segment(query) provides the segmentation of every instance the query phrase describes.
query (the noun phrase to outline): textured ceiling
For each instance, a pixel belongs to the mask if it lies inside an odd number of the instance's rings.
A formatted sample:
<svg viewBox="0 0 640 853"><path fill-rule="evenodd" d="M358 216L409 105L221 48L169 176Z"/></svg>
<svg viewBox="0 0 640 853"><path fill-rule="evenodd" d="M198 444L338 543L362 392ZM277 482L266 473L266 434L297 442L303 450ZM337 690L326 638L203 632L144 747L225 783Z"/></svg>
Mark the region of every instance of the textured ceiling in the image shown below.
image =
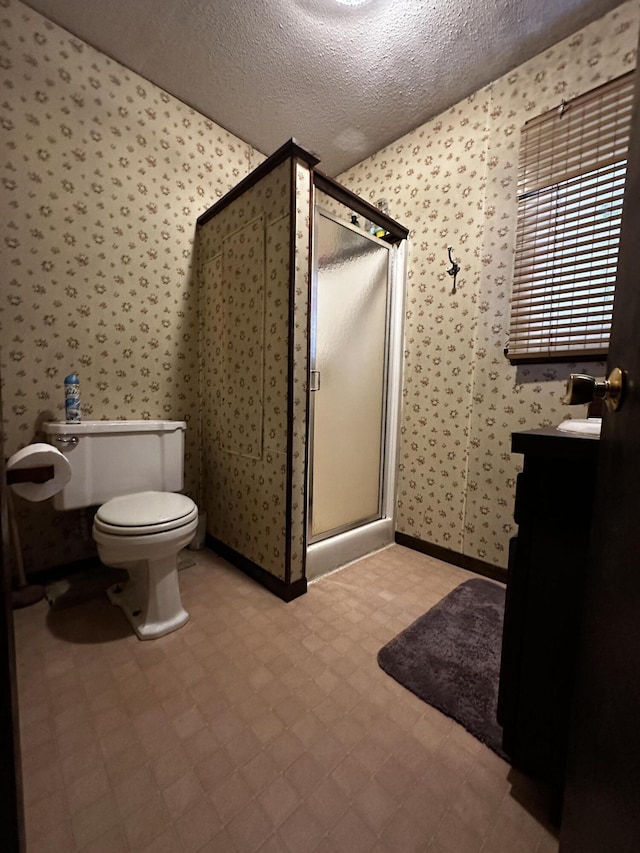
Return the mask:
<svg viewBox="0 0 640 853"><path fill-rule="evenodd" d="M319 156L323 171L335 176L619 4L620 0L367 0L356 6L343 5L335 0L29 0L26 4L190 105L267 155L292 136Z"/></svg>

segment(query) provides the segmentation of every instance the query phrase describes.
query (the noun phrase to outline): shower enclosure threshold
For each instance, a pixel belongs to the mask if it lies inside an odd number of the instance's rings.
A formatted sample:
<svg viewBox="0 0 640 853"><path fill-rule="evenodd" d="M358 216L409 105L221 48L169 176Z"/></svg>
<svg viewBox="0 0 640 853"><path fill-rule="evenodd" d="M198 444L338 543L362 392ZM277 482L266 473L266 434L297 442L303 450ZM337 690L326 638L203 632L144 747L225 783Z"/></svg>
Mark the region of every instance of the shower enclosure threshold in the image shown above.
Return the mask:
<svg viewBox="0 0 640 853"><path fill-rule="evenodd" d="M307 581L310 582L349 563L366 556L387 546L394 542L394 520L390 518L384 518L370 522L359 527L315 543L308 546L307 552L306 571Z"/></svg>

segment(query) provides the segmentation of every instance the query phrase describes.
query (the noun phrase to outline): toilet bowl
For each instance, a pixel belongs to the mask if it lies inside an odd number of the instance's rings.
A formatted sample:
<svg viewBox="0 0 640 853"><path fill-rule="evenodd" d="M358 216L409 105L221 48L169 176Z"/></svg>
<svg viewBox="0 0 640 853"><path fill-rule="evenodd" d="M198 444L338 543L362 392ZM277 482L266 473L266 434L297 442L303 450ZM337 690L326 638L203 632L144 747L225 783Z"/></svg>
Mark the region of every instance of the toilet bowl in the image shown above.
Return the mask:
<svg viewBox="0 0 640 853"><path fill-rule="evenodd" d="M198 528L198 509L191 499L180 493L184 484L184 421L136 421L88 421L69 423L47 422L43 427L47 440L64 455L71 469L71 477L53 497L54 509L65 510L98 506L92 531L100 559L106 565L128 570L129 580L108 590L110 601L120 607L140 639L154 639L180 628L189 618L181 602L177 568L178 552L191 542Z"/></svg>
<svg viewBox="0 0 640 853"><path fill-rule="evenodd" d="M95 515L92 533L101 560L105 565L126 569L129 575L128 582L113 585L107 592L110 602L120 607L140 639L155 639L173 631L185 624L189 617L181 602L177 566L177 554L192 541L198 522L198 510L194 502L185 495L166 492L147 491L113 498L101 506Z"/></svg>

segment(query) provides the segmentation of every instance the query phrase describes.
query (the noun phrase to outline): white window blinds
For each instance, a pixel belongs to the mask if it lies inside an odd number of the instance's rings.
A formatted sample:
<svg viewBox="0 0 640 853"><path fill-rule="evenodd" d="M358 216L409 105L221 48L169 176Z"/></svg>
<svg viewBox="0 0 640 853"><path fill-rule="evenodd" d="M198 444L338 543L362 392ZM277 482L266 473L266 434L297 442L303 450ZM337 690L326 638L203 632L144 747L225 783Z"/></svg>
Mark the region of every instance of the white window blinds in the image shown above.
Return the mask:
<svg viewBox="0 0 640 853"><path fill-rule="evenodd" d="M622 205L631 119L634 75L633 71L528 122L522 130L518 184L518 215L509 343L505 352L511 362L537 361L606 356L609 338L615 283Z"/></svg>

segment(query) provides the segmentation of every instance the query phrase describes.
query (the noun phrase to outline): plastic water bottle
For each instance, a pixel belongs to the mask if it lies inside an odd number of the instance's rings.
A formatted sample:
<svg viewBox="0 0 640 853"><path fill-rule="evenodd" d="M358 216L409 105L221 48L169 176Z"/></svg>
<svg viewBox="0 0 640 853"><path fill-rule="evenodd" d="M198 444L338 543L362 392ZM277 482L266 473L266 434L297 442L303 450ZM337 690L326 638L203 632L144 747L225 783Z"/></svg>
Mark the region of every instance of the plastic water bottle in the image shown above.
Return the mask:
<svg viewBox="0 0 640 853"><path fill-rule="evenodd" d="M79 379L78 374L74 373L65 377L64 381L65 395L65 410L67 422L81 422L80 399L80 392Z"/></svg>

